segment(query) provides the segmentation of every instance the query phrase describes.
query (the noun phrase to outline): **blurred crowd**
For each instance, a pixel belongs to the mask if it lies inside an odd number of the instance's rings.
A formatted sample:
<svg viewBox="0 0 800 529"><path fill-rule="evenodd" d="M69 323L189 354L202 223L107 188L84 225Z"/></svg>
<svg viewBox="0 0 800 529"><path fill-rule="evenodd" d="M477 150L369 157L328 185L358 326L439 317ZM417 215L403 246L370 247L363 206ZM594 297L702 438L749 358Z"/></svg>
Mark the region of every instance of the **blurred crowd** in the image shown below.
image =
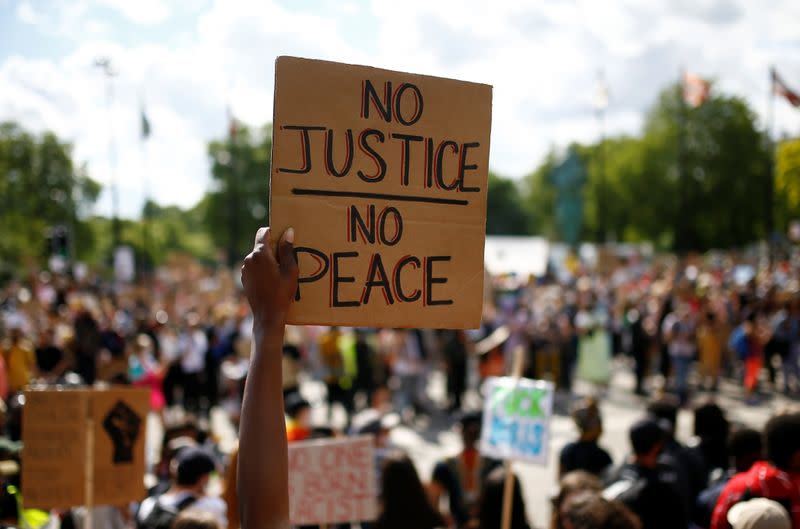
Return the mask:
<svg viewBox="0 0 800 529"><path fill-rule="evenodd" d="M516 364L525 377L551 380L572 405L579 436L560 456L561 492L553 499L552 528L759 528L800 527L800 415L776 415L762 433L732 426L713 399L723 382L754 404L778 391L794 397L800 390L800 276L797 262L735 264L730 258L645 261L635 258L616 260L601 270L575 265L568 272L527 279L511 275L487 276L482 328L473 331L288 327L283 352L283 382L289 442L351 434L374 435L378 460L382 513L376 522L360 525L378 528L499 527L506 468L479 455L481 383L486 377L509 374ZM20 426L25 387L129 384L150 389L152 413L164 427L160 453L148 470L148 497L137 505L96 508L96 527L239 527L235 489L236 450L221 446L209 426L210 412L220 410L235 430L249 361L252 320L235 276L225 270L210 272L191 262L178 262L140 283L120 284L91 275L79 279L40 271L0 288L0 392L2 411L0 518L14 528L24 516L19 497L19 464L23 465ZM432 476L419 476L412 461L392 446L390 432L400 422L415 428L429 418L443 415L462 433L463 451L435 466ZM603 428L598 405L617 371L633 372L631 391L642 397L643 418L630 429L631 457L615 464L598 443ZM681 445L673 435L679 408L694 409L696 445ZM513 528L529 527L518 483L513 496ZM50 523L80 528L83 513L79 509L54 514ZM302 387L312 380L324 386L324 402L311 402ZM445 377L444 391L434 395L428 390L433 376ZM312 421L312 407L326 406L328 421ZM590 400L575 396L576 381L591 389ZM768 517L773 525L752 525Z"/></svg>

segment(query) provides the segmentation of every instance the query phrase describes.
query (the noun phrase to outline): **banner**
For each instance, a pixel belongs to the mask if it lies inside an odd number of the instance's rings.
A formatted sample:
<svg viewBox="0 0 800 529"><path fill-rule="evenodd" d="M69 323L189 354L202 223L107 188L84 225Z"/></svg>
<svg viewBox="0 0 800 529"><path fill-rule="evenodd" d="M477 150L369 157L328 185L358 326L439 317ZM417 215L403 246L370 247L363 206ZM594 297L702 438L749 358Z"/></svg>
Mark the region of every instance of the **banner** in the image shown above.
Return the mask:
<svg viewBox="0 0 800 529"><path fill-rule="evenodd" d="M299 288L288 317L288 323L392 327L475 328L480 324L483 287L483 268L492 87L485 85L359 66L281 56L276 62L271 180L270 223L277 239L290 225L296 230L295 248L300 268Z"/></svg>
<svg viewBox="0 0 800 529"><path fill-rule="evenodd" d="M375 469L374 442L371 436L351 438L290 443L288 456L289 469L290 517L292 525L331 524L374 520L377 515L377 487Z"/></svg>
<svg viewBox="0 0 800 529"><path fill-rule="evenodd" d="M142 498L145 492L143 482L145 468L144 451L146 423L150 397L148 389L113 388L106 390L34 390L25 392L26 403L22 427L25 458L22 468L22 492L26 508L66 508L84 505L90 502L94 505L117 505Z"/></svg>
<svg viewBox="0 0 800 529"><path fill-rule="evenodd" d="M552 414L554 388L550 382L520 378L504 377L487 378L481 442L481 453L490 457L507 460L520 460L547 466L550 431L550 421Z"/></svg>

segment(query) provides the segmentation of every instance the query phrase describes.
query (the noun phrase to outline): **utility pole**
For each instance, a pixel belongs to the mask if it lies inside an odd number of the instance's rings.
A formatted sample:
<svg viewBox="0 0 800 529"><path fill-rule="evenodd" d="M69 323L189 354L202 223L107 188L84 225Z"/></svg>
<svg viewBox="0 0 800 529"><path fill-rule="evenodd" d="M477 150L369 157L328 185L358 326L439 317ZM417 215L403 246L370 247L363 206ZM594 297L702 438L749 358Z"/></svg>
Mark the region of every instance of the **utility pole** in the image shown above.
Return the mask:
<svg viewBox="0 0 800 529"><path fill-rule="evenodd" d="M606 197L606 169L604 148L605 134L604 120L609 101L608 89L604 78L604 74L601 69L598 73L598 83L594 101L594 107L599 129L599 140L597 152L598 172L598 186L597 193L598 215L597 219L598 225L598 242L602 244L606 243L608 230L607 226Z"/></svg>
<svg viewBox="0 0 800 529"><path fill-rule="evenodd" d="M94 66L100 69L105 78L105 82L108 128L109 154L109 165L112 203L112 252L116 250L121 241L121 229L119 215L119 202L116 172L116 154L113 123L113 79L119 74L112 65L110 58L106 57L99 57L94 61Z"/></svg>

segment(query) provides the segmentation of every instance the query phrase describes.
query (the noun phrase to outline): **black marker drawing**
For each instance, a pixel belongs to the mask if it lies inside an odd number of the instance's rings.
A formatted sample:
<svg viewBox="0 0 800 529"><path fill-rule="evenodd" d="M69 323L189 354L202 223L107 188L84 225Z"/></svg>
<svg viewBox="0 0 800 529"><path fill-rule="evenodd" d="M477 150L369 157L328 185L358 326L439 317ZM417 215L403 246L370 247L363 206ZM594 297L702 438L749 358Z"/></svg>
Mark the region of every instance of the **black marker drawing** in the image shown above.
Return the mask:
<svg viewBox="0 0 800 529"><path fill-rule="evenodd" d="M103 427L113 443L113 464L133 463L133 448L140 432L141 422L141 417L132 409L121 400L119 400L104 418Z"/></svg>

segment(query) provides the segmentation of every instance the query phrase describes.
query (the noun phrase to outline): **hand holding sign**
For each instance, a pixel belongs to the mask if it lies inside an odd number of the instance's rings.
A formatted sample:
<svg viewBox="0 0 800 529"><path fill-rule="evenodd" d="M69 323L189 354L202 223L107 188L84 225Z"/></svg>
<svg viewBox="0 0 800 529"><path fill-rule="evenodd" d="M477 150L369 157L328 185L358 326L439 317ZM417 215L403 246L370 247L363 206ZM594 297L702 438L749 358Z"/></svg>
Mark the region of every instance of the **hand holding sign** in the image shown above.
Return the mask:
<svg viewBox="0 0 800 529"><path fill-rule="evenodd" d="M293 228L288 228L281 237L277 245L277 259L272 249L270 228L260 228L257 233L253 250L244 260L242 268L242 283L257 325L283 326L288 308L297 289L298 268L293 249L294 233Z"/></svg>

